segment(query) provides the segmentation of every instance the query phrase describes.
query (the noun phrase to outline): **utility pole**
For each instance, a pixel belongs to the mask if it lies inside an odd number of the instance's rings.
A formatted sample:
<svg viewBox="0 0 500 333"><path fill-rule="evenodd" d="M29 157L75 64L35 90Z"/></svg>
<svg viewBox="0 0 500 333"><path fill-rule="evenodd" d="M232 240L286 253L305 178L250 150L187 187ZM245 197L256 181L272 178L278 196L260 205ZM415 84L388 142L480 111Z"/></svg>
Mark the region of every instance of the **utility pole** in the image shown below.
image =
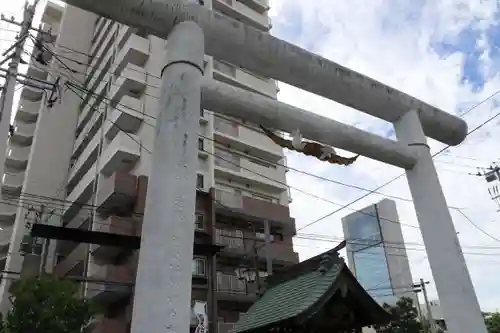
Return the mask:
<svg viewBox="0 0 500 333"><path fill-rule="evenodd" d="M420 322L423 326L424 321L424 317L422 311L418 295L422 290L419 286L421 285L418 285L414 284L413 286L412 284L413 290L413 291L415 294L416 303L419 319ZM424 333L429 333L428 329L425 329Z"/></svg>
<svg viewBox="0 0 500 333"><path fill-rule="evenodd" d="M498 208L498 211L500 211L500 189L498 185L497 185L500 181L500 168L497 164L493 164L485 171L478 171L477 176L484 176L487 183L497 183L491 186L488 191L492 200L494 201Z"/></svg>
<svg viewBox="0 0 500 333"><path fill-rule="evenodd" d="M271 235L269 221L266 219L264 222L265 245L266 249L266 267L268 276L272 275L273 273L273 269L272 265L273 265L272 261L270 245L271 243Z"/></svg>
<svg viewBox="0 0 500 333"><path fill-rule="evenodd" d="M413 291L417 294L417 293L422 292L427 312L427 319L429 327L430 333L437 333L436 328L432 314L430 303L429 304L426 288L426 284L429 284L429 281L424 282L424 280L420 278L420 282L417 282L412 285L414 289ZM422 314L418 300L418 294L417 296L418 310L420 314L421 320L422 324L423 322L424 317Z"/></svg>
<svg viewBox="0 0 500 333"><path fill-rule="evenodd" d="M4 160L7 147L7 141L9 133L10 121L13 106L15 89L17 81L18 71L21 60L21 56L34 18L35 10L38 0L36 0L34 4L32 5L25 3L23 18L19 35L16 42L7 50L1 55L11 60L5 75L5 84L0 99L0 156L3 156L0 160L0 175L4 175ZM2 15L1 19L5 21L6 20ZM9 55L9 54L13 49L13 53Z"/></svg>

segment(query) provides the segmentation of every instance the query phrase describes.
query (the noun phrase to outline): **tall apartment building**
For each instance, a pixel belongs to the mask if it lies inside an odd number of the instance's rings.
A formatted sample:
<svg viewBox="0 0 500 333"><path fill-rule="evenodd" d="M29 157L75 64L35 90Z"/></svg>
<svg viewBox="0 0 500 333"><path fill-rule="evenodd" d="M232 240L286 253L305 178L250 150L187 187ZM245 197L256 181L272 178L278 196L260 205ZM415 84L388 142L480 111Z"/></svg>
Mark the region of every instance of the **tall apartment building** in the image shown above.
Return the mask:
<svg viewBox="0 0 500 333"><path fill-rule="evenodd" d="M346 216L342 220L344 236L347 240L347 255L349 267L353 272L360 283L374 299L381 303L395 304L399 297L409 297L417 301L411 287L413 283L410 268L395 202L387 198L377 203Z"/></svg>
<svg viewBox="0 0 500 333"><path fill-rule="evenodd" d="M37 220L46 223L80 229L140 236L153 145L161 71L165 61L165 40L69 6L64 9L54 50L60 57L51 62L49 72L51 80L61 75L61 82L71 82L61 93L61 99L49 110L43 102L38 110L36 128L21 190L24 202L17 211L6 264L6 270L28 272L36 270L40 264L39 246L36 240L26 240L25 218L28 204L46 208ZM299 259L292 246L292 236L296 233L295 222L289 212L290 195L286 182L286 160L282 150L263 134L255 124L214 114L211 110L200 109L197 183L196 226L194 250L192 303L194 307L207 312L212 332L226 332L256 298L255 283L241 278L241 267L255 267L265 276L265 253L269 253L275 268L296 263ZM133 292L138 252L108 247L59 241L50 243L47 264L59 276L81 276L115 283L82 283L82 295L98 300L108 311L94 323L95 332L126 332L131 318ZM259 76L245 69L205 56L205 75L213 78L275 99L278 89L275 81ZM272 28L267 13L269 7L266 0L206 0L199 3L264 31ZM264 245L264 220L270 223L272 243L267 249ZM30 255L20 255L21 243L35 244ZM214 245L222 245L223 249L214 254ZM5 295L5 281L0 291Z"/></svg>
<svg viewBox="0 0 500 333"><path fill-rule="evenodd" d="M5 160L5 172L2 179L2 203L0 203L0 269L4 269L7 259L12 251L9 247L14 233L21 237L29 231L24 228L25 223L33 220L32 215L25 212L23 208L27 208L38 200L34 198L29 199L21 196L24 184L28 178L28 163L33 144L37 122L43 98L44 91L28 86L23 86L20 98L15 115L13 125L14 133L9 136ZM41 30L45 32L43 36L44 40L49 43L56 40L64 8L54 3L49 2L43 12L41 19ZM26 50L22 55L23 60L29 62L26 75L41 80L47 80L49 69L47 65L30 60L30 55L35 57L36 50ZM40 254L42 246L35 246L34 253ZM45 53L43 59L50 62L50 54ZM42 34L38 33L34 37L42 37Z"/></svg>

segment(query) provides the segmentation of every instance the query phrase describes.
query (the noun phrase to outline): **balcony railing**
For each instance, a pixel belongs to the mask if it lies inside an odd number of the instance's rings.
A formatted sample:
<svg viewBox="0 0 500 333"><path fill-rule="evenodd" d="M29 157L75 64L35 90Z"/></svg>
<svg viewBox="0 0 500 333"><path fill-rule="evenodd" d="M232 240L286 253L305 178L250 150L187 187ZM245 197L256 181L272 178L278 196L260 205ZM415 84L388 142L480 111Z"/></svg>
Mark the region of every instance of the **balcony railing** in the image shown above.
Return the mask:
<svg viewBox="0 0 500 333"><path fill-rule="evenodd" d="M245 196L240 193L235 193L217 189L215 193L217 202L221 204L217 209L232 216L234 215L241 216L241 218L259 220L267 219L272 223L276 223L285 228L291 228L290 232L295 232L295 222L290 216L289 208L280 204L268 202L266 201Z"/></svg>
<svg viewBox="0 0 500 333"><path fill-rule="evenodd" d="M221 150L216 148L215 151L216 158L215 159L215 165L224 168L234 171L239 172L241 171L241 158L237 155L227 151Z"/></svg>
<svg viewBox="0 0 500 333"><path fill-rule="evenodd" d="M107 176L111 175L116 171L120 171L130 167L141 157L141 150L140 139L135 135L123 132L119 132L107 147L103 151L100 164L100 169L101 173Z"/></svg>
<svg viewBox="0 0 500 333"><path fill-rule="evenodd" d="M140 36L133 34L127 40L118 54L115 61L115 67L114 71L115 75L119 75L125 66L129 63L139 66L144 66L147 61L149 57L149 52L150 44L148 39L140 37Z"/></svg>
<svg viewBox="0 0 500 333"><path fill-rule="evenodd" d="M215 60L213 62L213 66L214 70L216 70L224 74L229 76L236 77L236 69L234 66Z"/></svg>
<svg viewBox="0 0 500 333"><path fill-rule="evenodd" d="M260 94L274 98L276 97L277 87L274 80L259 76L253 73L236 67L228 63L218 61L214 59L213 62L213 77L217 80L241 88L253 91Z"/></svg>
<svg viewBox="0 0 500 333"><path fill-rule="evenodd" d="M216 244L224 246L230 249L236 249L245 250L245 243L243 237L243 231L233 230L216 229Z"/></svg>
<svg viewBox="0 0 500 333"><path fill-rule="evenodd" d="M258 29L265 31L269 31L271 27L271 23L269 18L266 14L264 9L259 7L256 3L252 3L253 8L244 3L240 1L232 0L213 0L213 6L214 10L219 11L224 14L230 16L239 20Z"/></svg>
<svg viewBox="0 0 500 333"><path fill-rule="evenodd" d="M249 292L246 281L238 279L238 277L234 275L226 274L217 271L217 291L222 292L228 293L247 294Z"/></svg>
<svg viewBox="0 0 500 333"><path fill-rule="evenodd" d="M214 120L214 127L215 131L217 131L223 134L229 135L234 137L238 137L239 135L239 125L236 123L229 120L222 119L218 117L217 116Z"/></svg>

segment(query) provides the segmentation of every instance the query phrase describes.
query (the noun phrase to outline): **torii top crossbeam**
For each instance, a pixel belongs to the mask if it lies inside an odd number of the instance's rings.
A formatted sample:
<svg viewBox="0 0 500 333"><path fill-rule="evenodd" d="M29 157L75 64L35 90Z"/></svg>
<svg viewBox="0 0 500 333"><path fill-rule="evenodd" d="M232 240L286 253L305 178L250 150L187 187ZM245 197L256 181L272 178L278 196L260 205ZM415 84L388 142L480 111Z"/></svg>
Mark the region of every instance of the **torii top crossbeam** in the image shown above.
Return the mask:
<svg viewBox="0 0 500 333"><path fill-rule="evenodd" d="M166 38L176 23L187 20L196 21L204 30L206 52L217 59L241 66L264 76L275 79L338 102L379 118L392 122L396 121L410 110L417 110L425 133L427 136L449 145L457 145L463 141L467 132L467 124L461 119L372 79L348 69L322 57L246 25L234 19L210 10L195 3L185 3L181 0L127 0L113 1L91 0L62 0L69 4L134 27L145 28L157 37Z"/></svg>

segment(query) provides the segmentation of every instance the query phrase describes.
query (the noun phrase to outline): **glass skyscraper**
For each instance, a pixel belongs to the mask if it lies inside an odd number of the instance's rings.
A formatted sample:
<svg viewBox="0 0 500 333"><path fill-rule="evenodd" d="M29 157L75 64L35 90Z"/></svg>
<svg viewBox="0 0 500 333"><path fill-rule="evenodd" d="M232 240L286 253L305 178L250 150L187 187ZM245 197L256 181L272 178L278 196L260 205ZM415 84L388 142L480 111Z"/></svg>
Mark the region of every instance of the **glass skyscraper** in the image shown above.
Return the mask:
<svg viewBox="0 0 500 333"><path fill-rule="evenodd" d="M394 304L399 297L406 296L413 297L411 290L412 279L401 230L394 201L386 199L376 204L369 206L342 219L343 223L344 235L347 240L347 254L349 266L356 276L358 280L371 296L380 303Z"/></svg>

